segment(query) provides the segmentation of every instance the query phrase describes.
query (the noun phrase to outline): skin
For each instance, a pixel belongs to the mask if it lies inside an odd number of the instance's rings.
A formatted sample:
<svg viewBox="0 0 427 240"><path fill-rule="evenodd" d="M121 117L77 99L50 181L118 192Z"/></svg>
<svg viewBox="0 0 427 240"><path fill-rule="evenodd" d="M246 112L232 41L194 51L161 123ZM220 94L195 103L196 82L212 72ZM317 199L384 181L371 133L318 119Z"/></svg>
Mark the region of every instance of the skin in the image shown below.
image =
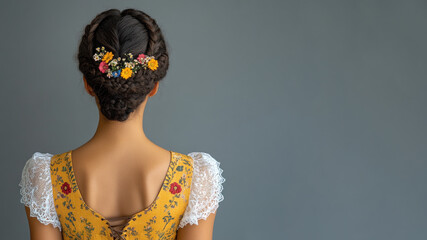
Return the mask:
<svg viewBox="0 0 427 240"><path fill-rule="evenodd" d="M98 126L94 135L90 140L78 148L72 151L72 161L77 183L86 204L106 218L118 216L130 215L144 209L153 202L159 191L168 167L170 159L170 152L155 144L147 138L143 130L143 117L146 104L149 98L157 93L159 86L159 81L136 110L130 114L129 118L125 122L111 121L105 118L99 109L99 101L84 77L83 79L87 93L94 97L98 106L99 116ZM197 225L187 225L177 231L177 240L212 240L214 222L216 213L212 213L206 220L199 220ZM30 230L31 240L62 240L61 232L51 224L45 225L41 223L34 217L30 217L29 207L25 207ZM109 186L108 191L105 191L105 186Z"/></svg>

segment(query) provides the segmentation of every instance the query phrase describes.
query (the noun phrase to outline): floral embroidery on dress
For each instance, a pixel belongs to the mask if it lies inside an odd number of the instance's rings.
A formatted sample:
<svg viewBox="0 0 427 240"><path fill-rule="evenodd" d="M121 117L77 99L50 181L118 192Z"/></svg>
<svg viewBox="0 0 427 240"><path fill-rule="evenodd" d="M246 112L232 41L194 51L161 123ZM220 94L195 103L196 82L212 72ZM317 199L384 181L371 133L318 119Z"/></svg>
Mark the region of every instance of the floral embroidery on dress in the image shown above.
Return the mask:
<svg viewBox="0 0 427 240"><path fill-rule="evenodd" d="M161 189L158 195L152 203L145 209L135 214L125 225L121 234L114 232L108 221L98 213L86 205L78 188L72 166L71 151L52 156L51 167L51 175L55 207L58 214L58 218L61 223L63 240L76 240L99 239L99 235L108 240L124 239L128 240L147 239L156 240L160 239L169 240L175 239L178 227L189 201L193 170L193 163L191 157L175 152L171 152L171 161Z"/></svg>
<svg viewBox="0 0 427 240"><path fill-rule="evenodd" d="M68 182L64 182L61 187L62 192L68 195L72 191L70 186Z"/></svg>
<svg viewBox="0 0 427 240"><path fill-rule="evenodd" d="M169 190L172 194L176 194L181 192L182 189L180 185L176 182L172 183L170 186L170 190Z"/></svg>

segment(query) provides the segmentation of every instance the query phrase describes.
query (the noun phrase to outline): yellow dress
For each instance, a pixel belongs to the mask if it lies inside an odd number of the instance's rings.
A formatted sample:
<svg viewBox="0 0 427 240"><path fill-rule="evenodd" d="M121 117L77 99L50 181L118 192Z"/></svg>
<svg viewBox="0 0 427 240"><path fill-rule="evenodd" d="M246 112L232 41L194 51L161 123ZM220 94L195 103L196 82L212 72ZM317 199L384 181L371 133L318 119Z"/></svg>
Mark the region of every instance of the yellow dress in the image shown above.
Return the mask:
<svg viewBox="0 0 427 240"><path fill-rule="evenodd" d="M186 155L181 153L171 151L171 161L161 188L155 200L146 208L128 217L120 233L110 223L111 219L107 219L88 206L82 197L76 181L71 159L73 151L69 151L59 154L41 153L37 152L28 160L24 167L20 184L22 197L20 201L31 209L30 216L37 217L40 222L60 228L64 240L89 239L115 240L120 239L130 240L155 239L176 239L177 230L188 224L198 224L198 220L205 219L218 208L218 205L224 198L221 192L223 188L222 183L226 180L221 176L222 170L219 166L219 162L207 153L199 152L193 152Z"/></svg>

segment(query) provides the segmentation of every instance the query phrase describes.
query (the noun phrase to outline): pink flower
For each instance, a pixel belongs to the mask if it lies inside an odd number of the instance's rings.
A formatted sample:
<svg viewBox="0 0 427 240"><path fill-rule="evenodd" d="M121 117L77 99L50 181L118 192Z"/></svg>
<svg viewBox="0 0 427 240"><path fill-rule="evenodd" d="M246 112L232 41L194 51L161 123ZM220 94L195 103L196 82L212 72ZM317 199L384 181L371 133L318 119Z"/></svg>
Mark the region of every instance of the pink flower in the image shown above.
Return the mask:
<svg viewBox="0 0 427 240"><path fill-rule="evenodd" d="M108 69L108 64L106 62L102 61L99 65L99 70L103 73L105 73Z"/></svg>
<svg viewBox="0 0 427 240"><path fill-rule="evenodd" d="M141 64L142 62L142 61L145 57L145 55L144 54L140 54L141 55L138 55L137 59Z"/></svg>

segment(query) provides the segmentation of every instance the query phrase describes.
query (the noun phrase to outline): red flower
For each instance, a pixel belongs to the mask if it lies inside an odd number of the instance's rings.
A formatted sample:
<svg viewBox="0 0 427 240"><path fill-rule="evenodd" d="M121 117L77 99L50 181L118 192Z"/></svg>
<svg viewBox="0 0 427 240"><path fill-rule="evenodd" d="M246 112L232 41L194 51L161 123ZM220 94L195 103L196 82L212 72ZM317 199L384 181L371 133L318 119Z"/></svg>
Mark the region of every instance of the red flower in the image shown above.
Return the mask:
<svg viewBox="0 0 427 240"><path fill-rule="evenodd" d="M65 182L61 187L61 189L63 193L68 195L72 191L70 186L68 182Z"/></svg>
<svg viewBox="0 0 427 240"><path fill-rule="evenodd" d="M182 190L181 186L176 182L175 182L170 185L170 189L169 191L173 194L180 193Z"/></svg>

